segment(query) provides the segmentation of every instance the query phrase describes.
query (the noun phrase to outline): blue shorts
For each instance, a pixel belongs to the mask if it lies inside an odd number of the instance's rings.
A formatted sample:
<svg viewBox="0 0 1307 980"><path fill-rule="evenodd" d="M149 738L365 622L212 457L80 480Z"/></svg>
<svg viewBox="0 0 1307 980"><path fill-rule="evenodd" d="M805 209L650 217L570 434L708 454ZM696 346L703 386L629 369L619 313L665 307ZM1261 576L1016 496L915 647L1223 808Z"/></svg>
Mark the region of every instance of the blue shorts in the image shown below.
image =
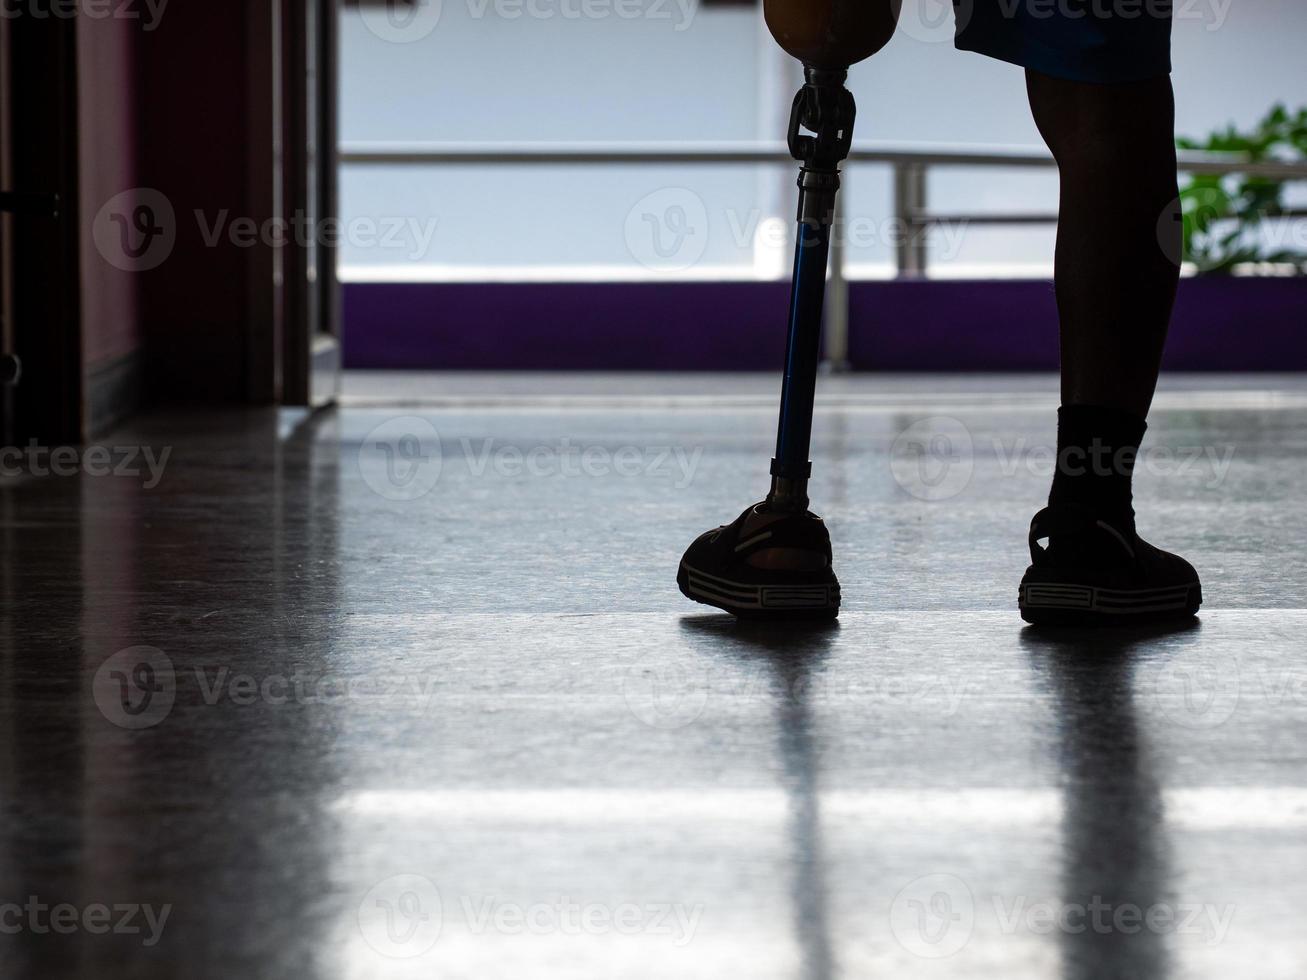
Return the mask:
<svg viewBox="0 0 1307 980"><path fill-rule="evenodd" d="M1172 0L953 0L957 25L956 46L1059 78L1090 83L1118 83L1144 81L1171 73Z"/></svg>

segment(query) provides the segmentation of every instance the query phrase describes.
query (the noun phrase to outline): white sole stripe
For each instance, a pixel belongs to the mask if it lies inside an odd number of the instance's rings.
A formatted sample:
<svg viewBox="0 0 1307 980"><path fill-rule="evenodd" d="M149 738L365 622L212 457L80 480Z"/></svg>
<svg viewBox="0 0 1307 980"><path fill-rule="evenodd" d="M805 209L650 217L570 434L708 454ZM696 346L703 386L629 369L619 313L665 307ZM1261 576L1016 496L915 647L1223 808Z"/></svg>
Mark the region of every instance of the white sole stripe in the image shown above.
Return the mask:
<svg viewBox="0 0 1307 980"><path fill-rule="evenodd" d="M690 584L726 597L746 600L756 599L758 594L756 590L752 591L729 589L704 581L698 580L696 576L690 574L689 579Z"/></svg>
<svg viewBox="0 0 1307 980"><path fill-rule="evenodd" d="M1020 604L1023 608L1058 609L1099 612L1113 614L1132 614L1181 610L1188 607L1191 590L1195 587L1188 585L1136 590L1112 590L1059 583L1027 583L1020 588Z"/></svg>
<svg viewBox="0 0 1307 980"><path fill-rule="evenodd" d="M818 609L839 608L839 588L837 584L825 585L770 585L752 586L708 575L683 564L686 575L687 590L697 596L708 599L713 603L744 610L783 609Z"/></svg>

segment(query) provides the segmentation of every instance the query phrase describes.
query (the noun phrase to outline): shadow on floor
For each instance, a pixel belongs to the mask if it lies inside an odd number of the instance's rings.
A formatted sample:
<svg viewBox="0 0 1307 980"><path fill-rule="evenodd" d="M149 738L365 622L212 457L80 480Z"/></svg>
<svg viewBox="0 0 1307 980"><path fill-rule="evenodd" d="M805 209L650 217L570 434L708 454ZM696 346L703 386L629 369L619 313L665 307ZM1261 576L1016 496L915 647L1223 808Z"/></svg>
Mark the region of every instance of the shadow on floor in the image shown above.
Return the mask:
<svg viewBox="0 0 1307 980"><path fill-rule="evenodd" d="M1019 637L1038 683L1048 691L1055 711L1063 798L1062 893L1058 933L1065 980L1148 977L1163 980L1173 973L1166 932L1140 920L1152 910L1175 912L1174 874L1163 822L1165 816L1155 756L1139 723L1135 702L1143 696L1142 666L1159 646L1197 638L1202 623L1197 618L1180 624L1089 630L1053 630L1027 627Z"/></svg>
<svg viewBox="0 0 1307 980"><path fill-rule="evenodd" d="M821 766L819 739L810 702L814 674L819 670L840 630L838 622L787 626L741 623L728 615L682 617L680 627L690 645L703 644L705 654L718 657L723 652L748 664L762 664L768 672L776 712L778 749L789 806L789 837L792 853L791 890L793 922L805 980L826 980L835 974L828 914L828 890L825 882L819 801Z"/></svg>

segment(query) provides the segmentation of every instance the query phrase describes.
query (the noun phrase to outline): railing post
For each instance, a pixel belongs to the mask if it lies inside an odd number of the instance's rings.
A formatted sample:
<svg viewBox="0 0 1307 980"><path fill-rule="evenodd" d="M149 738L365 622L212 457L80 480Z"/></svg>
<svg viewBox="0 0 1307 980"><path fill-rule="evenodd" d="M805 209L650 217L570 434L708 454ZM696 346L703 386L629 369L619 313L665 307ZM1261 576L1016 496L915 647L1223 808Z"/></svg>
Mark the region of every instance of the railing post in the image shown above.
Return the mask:
<svg viewBox="0 0 1307 980"><path fill-rule="evenodd" d="M920 163L899 163L894 165L895 228L902 236L897 243L897 273L899 277L922 277L926 275L928 263L928 245L924 217L927 205L926 166Z"/></svg>
<svg viewBox="0 0 1307 980"><path fill-rule="evenodd" d="M843 204L839 202L848 200L848 175L846 170L844 178L845 192L841 199L837 199L834 223L830 248L830 272L826 288L824 324L824 357L823 366L829 371L840 373L849 370L849 310L848 283L846 275L846 232L842 218Z"/></svg>

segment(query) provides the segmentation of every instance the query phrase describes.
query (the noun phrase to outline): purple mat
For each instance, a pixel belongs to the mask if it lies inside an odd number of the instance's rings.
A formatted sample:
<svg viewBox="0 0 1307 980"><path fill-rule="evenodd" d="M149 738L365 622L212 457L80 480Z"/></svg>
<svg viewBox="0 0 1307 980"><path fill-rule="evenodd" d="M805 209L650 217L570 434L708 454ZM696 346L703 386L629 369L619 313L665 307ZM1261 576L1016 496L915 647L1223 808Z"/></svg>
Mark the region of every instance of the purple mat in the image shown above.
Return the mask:
<svg viewBox="0 0 1307 980"><path fill-rule="evenodd" d="M344 291L345 362L348 368L475 370L777 370L783 356L787 283L694 283L346 284ZM852 283L850 289L850 359L855 369L894 371L1015 371L1055 369L1058 357L1056 308L1049 281L902 281ZM1307 278L1184 280L1165 362L1174 370L1287 371L1307 369Z"/></svg>

